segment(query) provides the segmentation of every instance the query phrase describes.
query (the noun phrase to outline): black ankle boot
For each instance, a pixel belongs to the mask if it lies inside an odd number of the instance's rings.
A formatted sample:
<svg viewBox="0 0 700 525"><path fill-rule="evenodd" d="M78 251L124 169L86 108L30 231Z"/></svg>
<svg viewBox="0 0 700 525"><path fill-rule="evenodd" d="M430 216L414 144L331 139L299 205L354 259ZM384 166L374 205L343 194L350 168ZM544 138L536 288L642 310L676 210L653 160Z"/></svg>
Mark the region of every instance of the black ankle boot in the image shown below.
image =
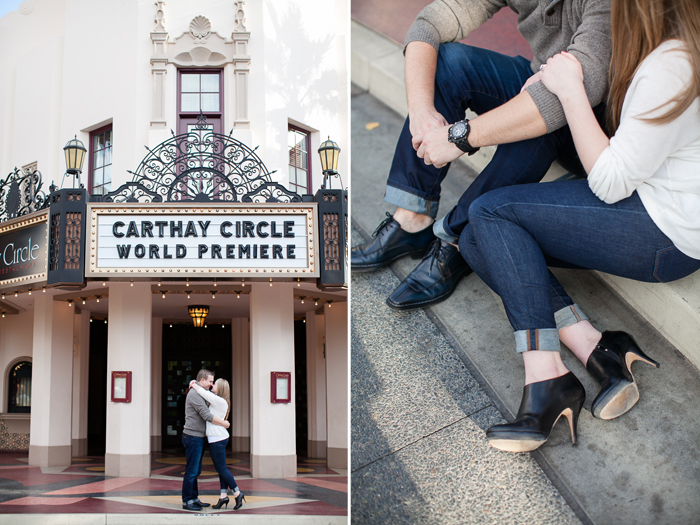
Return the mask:
<svg viewBox="0 0 700 525"><path fill-rule="evenodd" d="M513 452L526 452L534 450L546 442L555 424L562 415L567 418L571 429L572 442L576 445L577 425L578 419L585 397L585 391L581 383L572 373L568 373L562 376L552 379L529 384L524 387L522 400L516 419L512 423L497 425L488 429L486 433L490 445L501 450Z"/></svg>
<svg viewBox="0 0 700 525"><path fill-rule="evenodd" d="M229 502L229 499L227 495L225 498L220 498L216 504L212 506L212 509L219 509L224 505L226 506L226 510Z"/></svg>
<svg viewBox="0 0 700 525"><path fill-rule="evenodd" d="M620 331L611 332L607 331L602 334L602 338L587 361L586 368L601 386L601 390L593 401L591 410L595 418L607 420L621 416L632 408L639 401L639 392L637 384L631 371L632 362L640 360L659 368L659 363L645 355L630 335Z"/></svg>
<svg viewBox="0 0 700 525"><path fill-rule="evenodd" d="M234 506L234 510L237 510L242 507L245 497L242 491L239 491L239 495L235 498L236 502L236 505Z"/></svg>

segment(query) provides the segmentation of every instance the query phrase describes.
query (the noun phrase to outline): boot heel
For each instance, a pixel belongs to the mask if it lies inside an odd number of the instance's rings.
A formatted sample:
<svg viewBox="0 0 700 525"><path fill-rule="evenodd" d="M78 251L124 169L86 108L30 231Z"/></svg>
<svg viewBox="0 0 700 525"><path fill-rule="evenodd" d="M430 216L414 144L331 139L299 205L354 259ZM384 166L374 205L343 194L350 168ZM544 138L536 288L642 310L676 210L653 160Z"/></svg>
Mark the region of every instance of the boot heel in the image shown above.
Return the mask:
<svg viewBox="0 0 700 525"><path fill-rule="evenodd" d="M583 403L583 399L582 399L563 411L562 414L567 418L570 428L572 443L573 446L577 445L578 420L582 409Z"/></svg>

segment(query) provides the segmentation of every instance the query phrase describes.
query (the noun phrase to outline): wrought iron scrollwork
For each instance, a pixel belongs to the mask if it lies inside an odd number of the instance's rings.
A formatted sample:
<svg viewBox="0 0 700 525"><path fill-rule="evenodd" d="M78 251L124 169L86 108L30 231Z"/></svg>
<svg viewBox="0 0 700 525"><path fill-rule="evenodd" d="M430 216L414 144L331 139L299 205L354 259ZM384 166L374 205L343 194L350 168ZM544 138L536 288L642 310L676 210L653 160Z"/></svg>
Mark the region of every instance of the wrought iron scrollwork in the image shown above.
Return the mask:
<svg viewBox="0 0 700 525"><path fill-rule="evenodd" d="M204 116L200 115L193 130L188 133L174 136L152 149L147 148L149 153L142 161L133 175L132 183L139 183L145 190L143 195L135 198L142 202L141 197L153 199L144 202L159 202L154 198L158 196L164 201L173 202L208 202L212 201L233 202L242 202L244 197L271 182L270 173L255 152L257 148L251 149L231 136L213 132L207 124Z"/></svg>
<svg viewBox="0 0 700 525"><path fill-rule="evenodd" d="M127 203L158 203L163 201L162 197L137 182L128 182L112 192L102 195L95 195L91 197L91 201L102 202Z"/></svg>
<svg viewBox="0 0 700 525"><path fill-rule="evenodd" d="M8 220L40 210L48 207L49 202L45 194L41 189L43 184L41 173L35 169L28 172L15 168L4 181L0 181L0 221Z"/></svg>
<svg viewBox="0 0 700 525"><path fill-rule="evenodd" d="M283 186L277 183L270 182L260 186L258 189L245 195L242 200L244 202L258 203L273 202L287 203L294 202L302 202L302 197L298 194L290 191Z"/></svg>

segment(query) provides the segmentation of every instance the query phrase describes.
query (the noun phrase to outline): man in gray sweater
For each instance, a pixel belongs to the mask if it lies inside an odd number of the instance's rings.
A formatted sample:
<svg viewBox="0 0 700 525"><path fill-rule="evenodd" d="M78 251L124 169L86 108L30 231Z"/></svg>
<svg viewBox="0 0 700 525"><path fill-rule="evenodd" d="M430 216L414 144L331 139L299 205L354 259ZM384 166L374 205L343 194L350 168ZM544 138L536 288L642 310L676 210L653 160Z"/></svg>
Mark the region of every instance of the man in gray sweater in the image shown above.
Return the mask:
<svg viewBox="0 0 700 525"><path fill-rule="evenodd" d="M551 56L563 51L571 52L582 65L586 91L598 117L602 121L611 53L610 0L436 0L421 11L406 35L405 74L409 116L401 133L388 179L385 200L399 209L379 225L370 241L353 249L351 256L352 270L369 271L384 266L405 254L424 259L387 299L388 305L399 310L431 305L448 298L461 278L470 271L457 249L456 242L467 222L469 206L480 195L495 188L540 181L555 159L572 172L583 174L559 100L539 80L540 69ZM518 14L518 29L531 46L534 56L532 61L457 43L506 5ZM463 194L457 206L436 222L441 186L452 161L464 154L475 154L480 146L499 145L493 158ZM467 108L480 115L470 121L463 120Z"/></svg>
<svg viewBox="0 0 700 525"><path fill-rule="evenodd" d="M186 455L186 468L182 488L183 509L199 511L210 504L199 501L198 493L197 478L201 473L204 445L206 438L206 421L229 429L229 422L216 417L210 412L204 398L191 388L187 395L185 409L185 422L182 439ZM203 369L198 372L196 380L203 389L210 390L214 382L214 375L211 371Z"/></svg>

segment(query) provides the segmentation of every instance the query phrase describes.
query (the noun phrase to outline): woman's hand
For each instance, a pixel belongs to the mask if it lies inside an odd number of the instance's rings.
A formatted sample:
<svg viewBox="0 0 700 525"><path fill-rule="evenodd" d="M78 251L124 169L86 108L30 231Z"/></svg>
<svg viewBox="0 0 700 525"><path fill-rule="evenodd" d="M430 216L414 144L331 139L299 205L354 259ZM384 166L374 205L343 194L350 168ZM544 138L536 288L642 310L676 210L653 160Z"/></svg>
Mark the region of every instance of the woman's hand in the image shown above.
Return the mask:
<svg viewBox="0 0 700 525"><path fill-rule="evenodd" d="M581 65L573 54L564 51L548 59L548 60L540 72L540 79L548 90L561 99L565 96L568 97L575 93L580 93L583 87L583 73Z"/></svg>
<svg viewBox="0 0 700 525"><path fill-rule="evenodd" d="M540 78L541 72L539 71L527 79L525 83L521 88L520 93L521 93L526 90L529 86L537 82L540 82Z"/></svg>
<svg viewBox="0 0 700 525"><path fill-rule="evenodd" d="M195 388L193 387L197 384L196 380L191 380L189 384L190 389L191 388Z"/></svg>

